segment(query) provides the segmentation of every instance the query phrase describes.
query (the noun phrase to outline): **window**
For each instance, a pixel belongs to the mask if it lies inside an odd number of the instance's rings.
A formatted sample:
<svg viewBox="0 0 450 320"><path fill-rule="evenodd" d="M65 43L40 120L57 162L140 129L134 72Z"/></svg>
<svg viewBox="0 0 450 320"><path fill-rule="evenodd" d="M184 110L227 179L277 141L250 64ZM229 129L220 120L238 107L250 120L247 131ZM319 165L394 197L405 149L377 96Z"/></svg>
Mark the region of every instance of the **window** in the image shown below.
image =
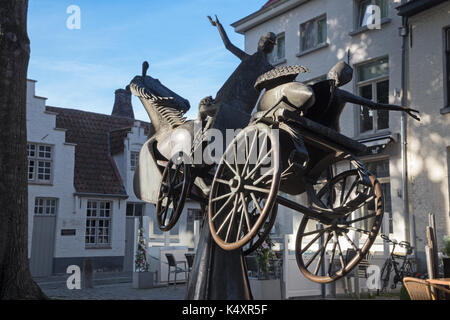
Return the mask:
<svg viewBox="0 0 450 320"><path fill-rule="evenodd" d="M104 201L88 200L87 208L86 231L85 240L86 246L91 247L100 247L109 246L111 238L111 219L112 203L108 201Z"/></svg>
<svg viewBox="0 0 450 320"><path fill-rule="evenodd" d="M358 0L358 4L357 27L356 29L361 29L367 27L368 24L374 24L374 6L378 6L380 9L380 15L381 13L380 19L387 18L388 16L388 0Z"/></svg>
<svg viewBox="0 0 450 320"><path fill-rule="evenodd" d="M127 203L126 212L126 216L129 217L140 217L143 215L144 209L144 204L142 203Z"/></svg>
<svg viewBox="0 0 450 320"><path fill-rule="evenodd" d="M134 152L133 150L130 154L130 166L131 170L135 170L139 160L139 152Z"/></svg>
<svg viewBox="0 0 450 320"><path fill-rule="evenodd" d="M388 59L384 58L373 62L368 63L358 67L358 81L357 86L360 96L381 103L389 103L389 68ZM370 133L389 128L389 111L385 110L371 110L365 106L361 106L359 112L359 133Z"/></svg>
<svg viewBox="0 0 450 320"><path fill-rule="evenodd" d="M201 224L202 218L202 211L199 209L193 209L189 208L187 214L187 220L186 231L191 233L194 234L194 222L196 221L200 221Z"/></svg>
<svg viewBox="0 0 450 320"><path fill-rule="evenodd" d="M445 45L446 65L446 72L443 73L447 75L445 81L447 90L446 95L446 99L447 99L446 103L446 107L450 109L450 27L445 30Z"/></svg>
<svg viewBox="0 0 450 320"><path fill-rule="evenodd" d="M389 233L392 234L393 232L393 221L391 201L391 191L390 178L389 159L384 160L376 161L366 163L367 170L373 174L377 178L381 185L384 197L384 203L385 217L388 217L389 221ZM368 208L369 212L371 210L375 211L375 202L369 204ZM382 230L383 233L386 234L386 230Z"/></svg>
<svg viewBox="0 0 450 320"><path fill-rule="evenodd" d="M274 49L270 55L269 60L270 58L271 63L279 63L285 60L285 35L284 33L277 35L276 44L274 48Z"/></svg>
<svg viewBox="0 0 450 320"><path fill-rule="evenodd" d="M52 146L48 145L45 145L30 143L27 144L28 160L28 181L32 182L47 183L51 183L52 173Z"/></svg>
<svg viewBox="0 0 450 320"><path fill-rule="evenodd" d="M302 52L310 50L320 46L326 44L327 38L327 20L326 15L309 21L304 23L300 26L301 43L300 47Z"/></svg>
<svg viewBox="0 0 450 320"><path fill-rule="evenodd" d="M52 216L56 215L57 211L57 199L51 198L35 198L34 214L36 215L45 216Z"/></svg>

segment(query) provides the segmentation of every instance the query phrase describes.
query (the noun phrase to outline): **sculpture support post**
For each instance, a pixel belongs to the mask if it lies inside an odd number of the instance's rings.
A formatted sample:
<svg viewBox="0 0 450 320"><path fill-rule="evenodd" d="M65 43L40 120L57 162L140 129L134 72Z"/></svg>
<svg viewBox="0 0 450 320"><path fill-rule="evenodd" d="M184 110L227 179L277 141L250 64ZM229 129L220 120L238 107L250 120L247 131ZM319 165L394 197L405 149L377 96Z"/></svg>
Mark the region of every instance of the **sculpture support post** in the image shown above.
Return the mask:
<svg viewBox="0 0 450 320"><path fill-rule="evenodd" d="M191 273L186 296L186 300L252 300L252 296L249 283L246 266L242 250L226 251L219 247L214 241L211 235L208 222L204 218L198 245L193 267Z"/></svg>

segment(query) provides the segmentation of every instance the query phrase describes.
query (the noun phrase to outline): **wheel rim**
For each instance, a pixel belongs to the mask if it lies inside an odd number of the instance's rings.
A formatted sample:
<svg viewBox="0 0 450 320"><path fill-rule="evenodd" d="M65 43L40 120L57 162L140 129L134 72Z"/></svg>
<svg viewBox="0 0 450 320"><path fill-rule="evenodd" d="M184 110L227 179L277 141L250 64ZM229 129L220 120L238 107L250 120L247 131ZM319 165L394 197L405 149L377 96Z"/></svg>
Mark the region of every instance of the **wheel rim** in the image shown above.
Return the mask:
<svg viewBox="0 0 450 320"><path fill-rule="evenodd" d="M179 154L169 161L163 173L158 196L158 200L156 206L156 215L159 228L163 231L169 231L175 226L182 212L187 195L190 181L190 172L189 167L184 160L184 154ZM174 161L175 158L178 161Z"/></svg>
<svg viewBox="0 0 450 320"><path fill-rule="evenodd" d="M335 281L349 273L366 255L375 240L380 229L384 211L384 207L381 187L379 182L371 175L369 175L375 196L374 202L375 206L375 211L358 218L347 215L343 217L337 218L328 225L323 225L319 222L311 219L305 216L302 220L297 233L296 244L296 257L298 266L305 277L315 282L322 283L329 283ZM344 253L346 249L354 250L356 254L347 261ZM363 241L353 241L349 235L349 231L362 237ZM322 270L321 265L327 259L329 264ZM316 230L306 231L307 226L311 228L316 223ZM329 251L329 259L325 256ZM319 271L322 271L324 275L319 275ZM367 223L366 227L361 225ZM368 200L367 205L371 205Z"/></svg>
<svg viewBox="0 0 450 320"><path fill-rule="evenodd" d="M214 240L222 248L226 250L234 250L242 247L250 241L258 232L263 225L274 205L280 182L279 146L277 134L267 126L262 123L244 128L233 140L228 147L219 164L211 188L208 213L210 230Z"/></svg>

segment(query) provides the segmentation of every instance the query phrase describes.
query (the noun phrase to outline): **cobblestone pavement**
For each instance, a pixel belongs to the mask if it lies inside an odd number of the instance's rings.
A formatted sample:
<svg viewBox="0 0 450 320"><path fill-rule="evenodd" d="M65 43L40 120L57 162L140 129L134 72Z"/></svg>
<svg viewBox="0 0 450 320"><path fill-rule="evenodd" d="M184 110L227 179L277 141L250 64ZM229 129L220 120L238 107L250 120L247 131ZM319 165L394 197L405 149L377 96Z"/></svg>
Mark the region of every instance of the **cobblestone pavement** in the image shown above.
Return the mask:
<svg viewBox="0 0 450 320"><path fill-rule="evenodd" d="M91 289L70 290L64 285L56 287L42 287L42 289L50 299L72 300L183 300L186 292L186 284L180 284L149 289L136 289L132 288L132 283L116 283L118 284L99 285Z"/></svg>

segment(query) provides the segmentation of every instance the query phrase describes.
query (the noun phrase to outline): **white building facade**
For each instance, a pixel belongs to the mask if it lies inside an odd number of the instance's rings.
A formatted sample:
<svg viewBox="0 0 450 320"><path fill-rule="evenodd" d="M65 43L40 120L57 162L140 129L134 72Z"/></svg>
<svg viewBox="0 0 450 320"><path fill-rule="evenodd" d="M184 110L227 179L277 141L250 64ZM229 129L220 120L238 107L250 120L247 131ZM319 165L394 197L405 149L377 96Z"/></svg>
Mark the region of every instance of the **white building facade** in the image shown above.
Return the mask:
<svg viewBox="0 0 450 320"><path fill-rule="evenodd" d="M189 201L186 206L177 228L165 237L156 224L154 205L143 202L136 197L133 190L133 178L140 149L147 140L152 131L151 124L128 118L46 106L46 99L35 95L36 81L28 80L27 95L28 174L29 258L33 276L45 276L65 273L69 265L77 265L81 267L86 260L91 259L95 271L133 271L136 235L135 220L149 221L149 246L161 247L167 244L189 248L194 248L194 221L199 220L198 205ZM142 219L143 215L150 218Z"/></svg>

